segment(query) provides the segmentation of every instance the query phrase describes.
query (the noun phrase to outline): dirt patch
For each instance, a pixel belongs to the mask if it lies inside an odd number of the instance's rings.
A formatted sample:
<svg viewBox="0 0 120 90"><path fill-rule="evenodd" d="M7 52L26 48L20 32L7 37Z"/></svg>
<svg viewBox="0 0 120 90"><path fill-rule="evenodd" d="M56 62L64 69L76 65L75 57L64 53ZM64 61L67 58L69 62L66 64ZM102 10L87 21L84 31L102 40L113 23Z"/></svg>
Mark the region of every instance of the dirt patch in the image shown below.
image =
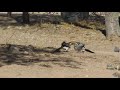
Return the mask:
<svg viewBox="0 0 120 90"><path fill-rule="evenodd" d="M30 77L39 78L44 78L42 77L53 78L57 77L64 78L85 78L83 77L90 78L98 78L96 77L103 78L117 78L112 74L119 70L114 69L114 70L107 69L107 65L115 62L115 61L119 62L120 60L119 61L120 56L119 53L113 51L115 46L119 47L120 43L120 39L113 41L106 40L105 36L104 35L100 30L92 29L81 28L81 27L70 24L64 23L62 21L62 24L56 24L58 25L47 23L41 24L39 27L39 24L31 25L25 25L23 26L17 23L17 25L10 25L8 24L3 27L0 27L0 45L3 44L11 44L16 46L16 47L20 46L21 48L26 47L26 48L30 45L31 45L36 49L31 52L30 54L25 48L21 51L16 53L9 53L0 48L0 77L10 77L8 78L15 77L19 78L23 77L32 78ZM78 41L84 43L85 43L86 47L87 48L95 52L95 54L89 53L90 52L80 53L76 52L73 48L68 52L58 53L53 54L51 51L59 47L62 41Z"/></svg>

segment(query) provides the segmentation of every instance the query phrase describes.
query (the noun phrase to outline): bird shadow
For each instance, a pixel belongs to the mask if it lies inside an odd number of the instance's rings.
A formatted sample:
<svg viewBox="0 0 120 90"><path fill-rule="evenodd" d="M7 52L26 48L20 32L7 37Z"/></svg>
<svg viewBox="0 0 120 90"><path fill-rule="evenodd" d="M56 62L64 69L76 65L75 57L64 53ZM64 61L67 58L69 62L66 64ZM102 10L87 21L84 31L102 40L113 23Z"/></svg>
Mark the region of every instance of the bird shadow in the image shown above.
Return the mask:
<svg viewBox="0 0 120 90"><path fill-rule="evenodd" d="M12 50L10 49L9 51L8 48L9 45L4 44L0 44L0 67L7 65L10 65L14 64L27 66L32 65L37 63L38 65L39 63L39 66L50 68L51 68L55 65L62 67L67 67L76 69L80 69L82 67L80 67L82 64L82 62L78 62L66 57L60 56L58 56L63 53L59 53L59 55L54 54L51 52L53 51L57 48L51 47L39 48L31 46L33 48L31 48L28 46L21 45L9 44L12 46ZM18 52L16 49L17 47L19 50ZM13 48L14 47L16 48Z"/></svg>

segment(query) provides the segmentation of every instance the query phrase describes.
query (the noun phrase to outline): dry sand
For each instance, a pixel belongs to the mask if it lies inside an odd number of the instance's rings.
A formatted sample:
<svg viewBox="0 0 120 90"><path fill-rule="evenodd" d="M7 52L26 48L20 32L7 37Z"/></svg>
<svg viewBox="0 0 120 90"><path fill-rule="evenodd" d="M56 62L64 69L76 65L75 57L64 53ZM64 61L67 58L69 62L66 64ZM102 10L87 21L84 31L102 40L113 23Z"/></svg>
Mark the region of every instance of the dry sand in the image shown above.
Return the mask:
<svg viewBox="0 0 120 90"><path fill-rule="evenodd" d="M82 53L78 53L76 52L72 49L68 52L61 54L53 54L45 52L40 52L36 53L36 55L40 55L43 57L41 61L33 64L27 65L21 65L14 63L12 63L9 65L6 64L0 67L0 78L115 78L112 74L120 71L115 70L111 70L107 69L107 65L110 63L114 63L116 61L120 62L120 53L113 52L114 46L119 46L120 44L120 39L113 41L106 40L105 36L99 31L97 30L88 29L77 27L73 25L65 24L65 23L62 25L57 25L57 27L54 26L56 25L50 24L44 24L40 27L39 25L27 26L10 26L12 25L5 26L0 27L0 44L4 44L8 43L22 45L32 45L39 48L51 47L55 48L59 47L62 41L79 41L85 43L87 48L95 52L95 54L89 53L88 52ZM53 58L57 58L55 59L59 61L52 61ZM2 57L1 55L0 58Z"/></svg>

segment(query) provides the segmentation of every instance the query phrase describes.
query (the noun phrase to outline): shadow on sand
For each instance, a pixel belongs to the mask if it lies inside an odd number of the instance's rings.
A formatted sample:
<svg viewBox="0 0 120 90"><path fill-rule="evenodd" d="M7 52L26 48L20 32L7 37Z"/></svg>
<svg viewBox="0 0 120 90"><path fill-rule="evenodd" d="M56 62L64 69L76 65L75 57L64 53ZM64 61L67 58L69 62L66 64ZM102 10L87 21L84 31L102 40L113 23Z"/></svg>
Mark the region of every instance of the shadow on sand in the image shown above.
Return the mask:
<svg viewBox="0 0 120 90"><path fill-rule="evenodd" d="M58 56L61 54L62 54L64 53L59 53L55 54L55 53L53 54L52 52L57 48L50 47L42 48L38 48L31 46L33 45L26 46L22 45L6 44L1 44L0 47L0 65L1 67L5 65L9 65L13 64L22 65L26 66L36 64L34 63L39 63L39 66L50 68L54 65L57 65L61 67L67 67L71 68L80 69L80 67L82 63L80 62L75 61L70 58Z"/></svg>

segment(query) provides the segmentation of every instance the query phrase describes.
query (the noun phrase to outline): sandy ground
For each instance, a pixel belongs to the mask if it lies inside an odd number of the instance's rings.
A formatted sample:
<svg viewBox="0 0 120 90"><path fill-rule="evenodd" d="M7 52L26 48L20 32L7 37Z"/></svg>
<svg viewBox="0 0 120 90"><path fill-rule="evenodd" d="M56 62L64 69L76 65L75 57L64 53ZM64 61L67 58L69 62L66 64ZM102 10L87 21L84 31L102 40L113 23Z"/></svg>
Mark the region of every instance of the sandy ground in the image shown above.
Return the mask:
<svg viewBox="0 0 120 90"><path fill-rule="evenodd" d="M33 45L34 47L41 48L49 47L56 48L60 47L61 42L64 41L68 41L66 42L73 41L79 41L85 43L87 48L95 52L95 54L89 53L88 52L82 53L78 53L76 52L72 49L68 52L61 53L57 54L53 54L46 52L39 52L35 53L36 57L40 58L39 59L39 62L33 63L29 65L22 65L15 63L8 64L4 63L1 64L5 64L4 65L0 67L0 78L117 78L113 76L113 73L118 72L120 71L114 70L107 69L107 65L110 64L114 64L114 62L120 62L120 57L119 53L113 52L114 46L119 46L120 44L120 39L113 41L106 40L105 36L98 30L87 29L83 28L77 27L73 25L66 24L64 23L65 24L55 26L54 24L43 24L42 26L36 25L31 26L25 25L27 26L15 25L17 26L8 25L0 27L0 44L4 44L9 43L19 45ZM0 58L2 58L2 54L1 53Z"/></svg>

